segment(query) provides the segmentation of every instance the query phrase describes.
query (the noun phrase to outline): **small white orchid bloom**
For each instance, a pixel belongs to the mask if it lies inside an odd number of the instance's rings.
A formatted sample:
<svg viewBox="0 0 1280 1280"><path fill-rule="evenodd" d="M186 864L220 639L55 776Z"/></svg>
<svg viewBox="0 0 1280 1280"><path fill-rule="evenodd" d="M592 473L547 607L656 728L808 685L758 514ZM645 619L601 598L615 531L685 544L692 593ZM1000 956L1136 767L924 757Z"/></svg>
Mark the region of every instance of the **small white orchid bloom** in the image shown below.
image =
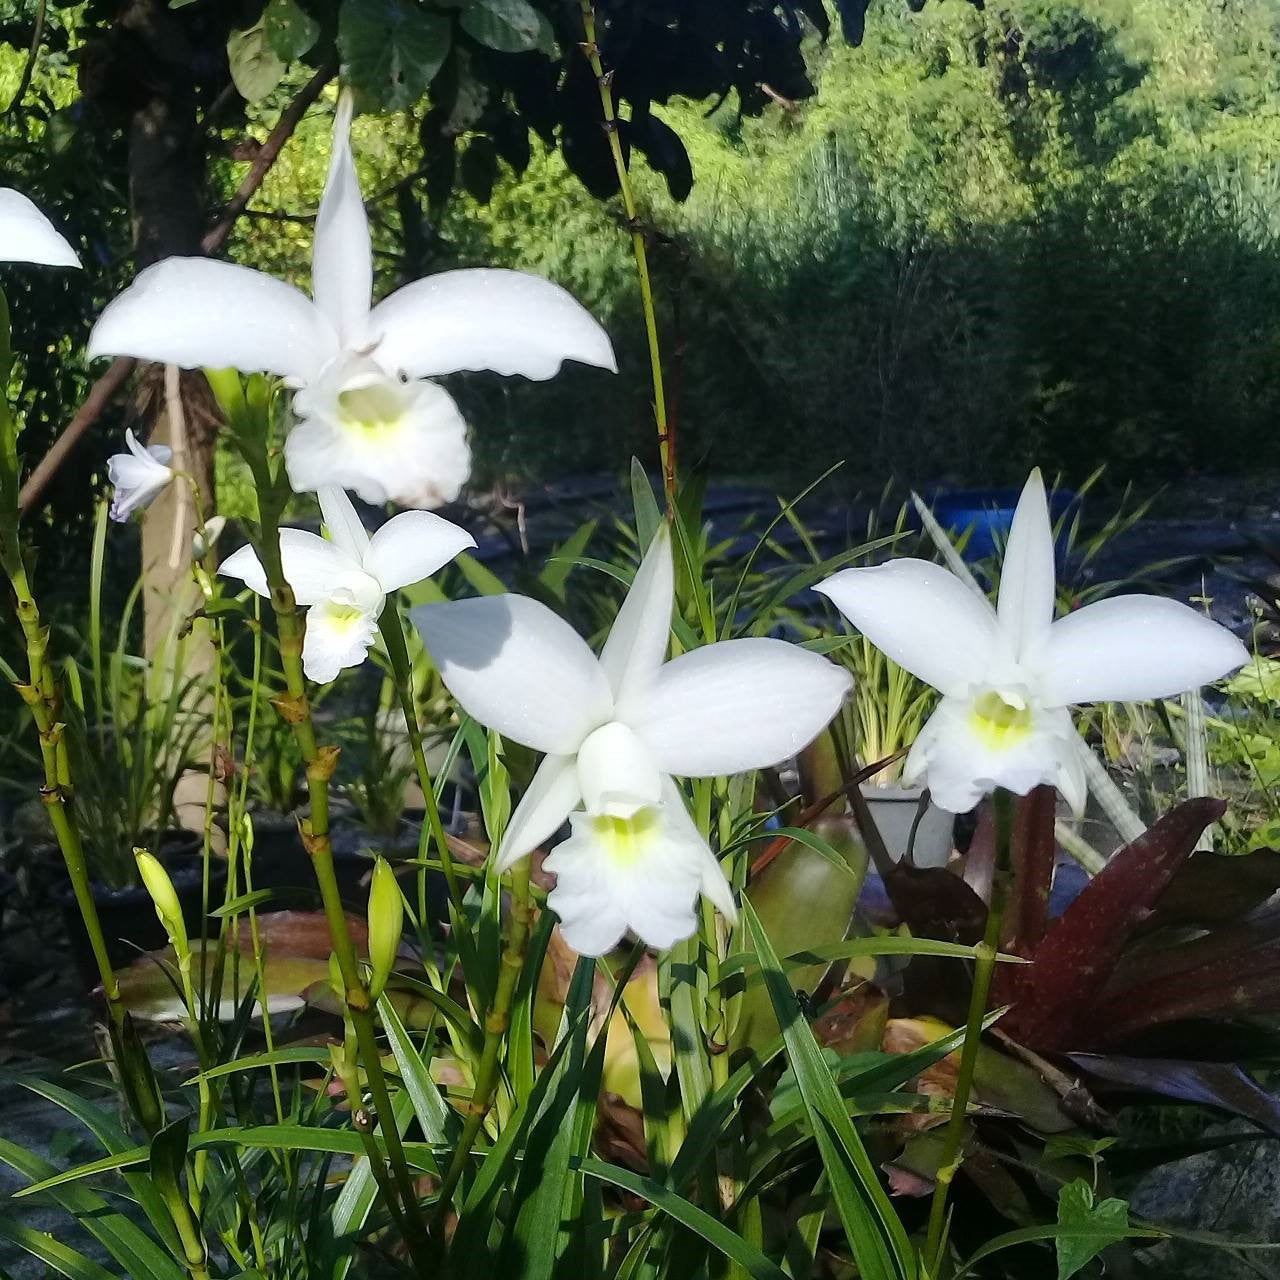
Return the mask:
<svg viewBox="0 0 1280 1280"><path fill-rule="evenodd" d="M465 710L483 725L546 755L512 816L496 857L504 870L546 840L569 818L573 832L543 863L558 879L549 899L568 944L583 955L599 955L614 947L628 929L652 946L663 949L694 933L699 890L732 920L735 913L732 892L718 861L693 823L673 777L713 777L766 767L790 757L811 741L835 713L852 686L849 674L824 658L778 639L750 638L721 642L691 651L665 664L674 597L671 539L664 525L645 556L599 658L567 623L542 604L519 595L500 595L416 608L411 614L447 687Z"/></svg>
<svg viewBox="0 0 1280 1280"><path fill-rule="evenodd" d="M368 223L349 146L352 98L345 92L338 103L330 168L316 223L312 276L314 302L293 286L246 267L204 258L171 258L149 267L105 309L90 335L88 354L125 355L187 367L230 368L279 374L295 389L294 411L298 421L284 444L290 484L298 491L334 486L353 490L370 503L430 508L455 500L471 469L465 424L451 396L429 379L452 372L487 370L541 380L554 376L566 358L616 371L612 347L603 329L566 291L544 279L511 270L481 269L447 271L407 285L371 308L372 262Z"/></svg>
<svg viewBox="0 0 1280 1280"><path fill-rule="evenodd" d="M13 189L0 188L0 261L80 268L81 263L72 247L28 197Z"/></svg>
<svg viewBox="0 0 1280 1280"><path fill-rule="evenodd" d="M320 684L334 680L342 668L361 665L376 637L379 619L388 593L424 580L475 542L467 532L439 516L421 511L399 512L370 537L344 490L327 488L317 492L330 540L298 528L280 529L280 545L284 577L292 589L298 605L308 608L302 657L306 676ZM260 596L270 595L264 568L251 546L235 551L218 569L221 574L239 579Z"/></svg>
<svg viewBox="0 0 1280 1280"><path fill-rule="evenodd" d="M997 609L948 571L929 561L906 558L875 567L843 570L817 586L868 639L901 666L942 693L944 697L911 748L904 769L905 781L926 779L935 801L944 809L965 813L997 786L1023 795L1040 783L1055 785L1078 814L1086 802L1086 783L1069 706L1086 702L1140 700L1173 696L1218 679L1248 661L1248 651L1230 631L1180 602L1148 595L1117 596L1091 604L1054 621L1055 591L1054 541L1043 482L1036 469L1021 494L1004 555Z"/></svg>
<svg viewBox="0 0 1280 1280"><path fill-rule="evenodd" d="M126 522L135 511L146 509L171 482L175 474L169 465L172 459L172 449L163 445L142 446L130 428L126 429L125 436L128 452L113 455L108 459L107 470L108 478L114 489L109 515L113 521Z"/></svg>

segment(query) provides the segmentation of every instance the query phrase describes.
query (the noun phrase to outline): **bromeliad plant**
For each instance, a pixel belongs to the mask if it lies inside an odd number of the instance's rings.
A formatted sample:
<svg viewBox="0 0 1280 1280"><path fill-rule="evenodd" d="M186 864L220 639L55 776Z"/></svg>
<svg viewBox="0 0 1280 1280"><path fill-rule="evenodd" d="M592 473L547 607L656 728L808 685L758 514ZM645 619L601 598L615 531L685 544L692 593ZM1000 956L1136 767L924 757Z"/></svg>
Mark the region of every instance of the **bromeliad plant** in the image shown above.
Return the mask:
<svg viewBox="0 0 1280 1280"><path fill-rule="evenodd" d="M397 513L371 534L346 494L428 508L455 496L470 467L462 419L433 376L466 368L550 378L566 358L613 368L608 336L576 302L547 282L508 272L451 272L409 285L372 308L368 229L348 141L352 100L341 96L316 236L312 298L242 266L174 258L150 268L102 314L90 350L205 368L256 493L249 538L214 574L199 565L200 626L214 648L205 865L217 782L227 789L227 894L206 937L195 937L162 865L144 849L135 858L171 944L153 959L173 994L152 1004L184 1023L196 1061L185 1085L162 1087L106 955L87 882L59 684L18 545L16 432L5 418L0 549L27 642L29 669L19 686L39 730L45 800L99 961L112 1061L129 1116L61 1085L30 1084L88 1125L104 1155L63 1170L0 1141L0 1156L30 1181L12 1202L53 1201L76 1215L122 1274L155 1280L415 1275L551 1277L848 1274L879 1280L967 1275L1004 1247L1054 1237L1095 1246L1157 1229L1091 1218L1092 1189L1077 1218L994 1243L957 1266L947 1217L988 1010L1014 844L1011 794L1052 782L1080 801L1069 706L1084 699L1172 694L1220 676L1244 660L1238 641L1183 606L1142 598L1103 602L1055 623L1052 545L1038 476L1029 481L1006 556L998 610L925 561L844 570L849 553L756 590L746 564L726 599L708 586L712 558L694 485L680 490L658 361L653 367L666 511L633 471L635 558L604 568L628 587L598 654L554 611L568 568L538 578L544 601L500 592L449 601L423 582L472 545L468 534L423 509ZM817 736L850 695L850 674L825 654L845 640L817 635L801 645L772 636L773 612L742 620L743 605L789 599L831 573L822 588L868 640L943 696L906 765L954 809L996 792L995 874L979 942L902 935L860 937L780 955L769 903L748 883L760 838L795 842L850 875L842 854L809 828L824 806L799 814L777 771ZM339 751L314 713L316 684L347 680L376 647L390 672L426 810L411 891L383 861L373 867L365 920L347 914L335 871L329 809ZM968 1024L897 1053L825 1054L789 977L793 967L918 953L973 966ZM323 931L261 914L247 801L268 679L263 600L274 619L280 679L269 702L296 742L308 794L300 829L323 901ZM895 1205L877 1162L884 1131L863 1120L904 1115L946 1119L929 1222L920 1232ZM470 757L489 857L460 863L441 820L423 732L451 737L445 763ZM640 229L590 6L583 3L586 42L640 264L651 344L658 349ZM117 516L141 507L172 478L166 460L132 442L113 472ZM428 660L406 635L397 593L413 586L433 598L411 614L457 719L424 727L415 676ZM15 1219L9 1204L0 1232L65 1275L100 1276L100 1265ZM331 1034L285 1045L271 1016L303 1001L332 1015ZM230 696L230 637L241 626L254 647L250 698ZM317 492L328 536L281 525L294 491ZM907 1087L961 1052L950 1101ZM750 997L763 995L772 1018L750 1039L735 1034ZM431 921L426 876L439 872L448 888L447 926ZM296 964L270 963L272 941L293 933ZM122 1180L146 1225L107 1198Z"/></svg>

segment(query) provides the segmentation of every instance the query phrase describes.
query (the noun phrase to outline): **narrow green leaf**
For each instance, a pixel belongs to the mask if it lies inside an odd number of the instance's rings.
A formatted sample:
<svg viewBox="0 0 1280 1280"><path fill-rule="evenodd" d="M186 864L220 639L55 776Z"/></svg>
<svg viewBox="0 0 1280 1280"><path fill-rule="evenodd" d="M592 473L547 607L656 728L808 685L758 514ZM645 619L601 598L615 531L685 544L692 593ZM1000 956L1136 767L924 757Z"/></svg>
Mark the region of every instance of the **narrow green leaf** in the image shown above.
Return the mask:
<svg viewBox="0 0 1280 1280"><path fill-rule="evenodd" d="M864 1280L913 1280L917 1272L913 1248L847 1112L845 1103L809 1026L804 1019L768 937L748 899L742 899L743 915L765 974L765 980L844 1229L856 1263Z"/></svg>
<svg viewBox="0 0 1280 1280"><path fill-rule="evenodd" d="M221 1063L194 1077L185 1083L194 1084L202 1077L207 1080L266 1067L314 1062L329 1063L331 1056L326 1046L295 1046L243 1056L225 1063Z"/></svg>
<svg viewBox="0 0 1280 1280"><path fill-rule="evenodd" d="M637 539L641 554L650 545L662 519L661 511L645 470L638 458L632 457L630 469L630 484L634 508Z"/></svg>
<svg viewBox="0 0 1280 1280"><path fill-rule="evenodd" d="M239 895L208 913L214 918L223 918L246 912L251 907L256 907L270 900L273 896L273 890L263 888Z"/></svg>
<svg viewBox="0 0 1280 1280"><path fill-rule="evenodd" d="M653 1180L598 1160L584 1160L580 1167L582 1173L601 1179L641 1197L699 1236L745 1270L755 1280L787 1280L783 1270L730 1228L660 1183Z"/></svg>
<svg viewBox="0 0 1280 1280"><path fill-rule="evenodd" d="M415 1116L428 1142L443 1145L456 1139L458 1128L456 1113L446 1104L430 1074L428 1065L413 1043L386 994L378 1000L378 1010L403 1083L412 1103Z"/></svg>
<svg viewBox="0 0 1280 1280"><path fill-rule="evenodd" d="M108 1270L58 1240L52 1235L11 1220L6 1216L0 1215L0 1237L4 1237L69 1280L116 1280Z"/></svg>

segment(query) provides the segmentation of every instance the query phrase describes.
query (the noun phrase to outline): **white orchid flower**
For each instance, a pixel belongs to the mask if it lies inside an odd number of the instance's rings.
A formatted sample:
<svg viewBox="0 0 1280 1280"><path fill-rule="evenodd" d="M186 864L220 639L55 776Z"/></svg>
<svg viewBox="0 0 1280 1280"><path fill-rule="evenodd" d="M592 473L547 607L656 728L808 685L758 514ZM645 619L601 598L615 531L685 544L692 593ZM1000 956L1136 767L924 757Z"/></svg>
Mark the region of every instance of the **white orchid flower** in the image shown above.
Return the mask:
<svg viewBox="0 0 1280 1280"><path fill-rule="evenodd" d="M1040 783L1055 785L1078 814L1086 802L1086 782L1069 707L1084 702L1160 699L1194 689L1243 665L1249 653L1230 631L1180 602L1148 595L1118 596L1093 603L1054 621L1056 587L1053 538L1043 480L1036 469L1021 494L1004 555L997 609L948 571L929 561L906 558L875 567L842 570L815 588L830 598L857 629L894 661L944 695L911 748L903 772L908 782L926 779L934 799L943 809L965 813L997 786L1023 795Z"/></svg>
<svg viewBox="0 0 1280 1280"><path fill-rule="evenodd" d="M376 637L379 618L389 592L423 581L475 542L469 534L447 520L425 511L397 513L370 537L344 490L328 487L317 492L330 540L298 528L280 529L281 567L298 605L308 608L302 658L306 676L319 683L331 682L343 668L362 664ZM221 574L239 579L260 596L270 595L264 568L251 546L235 551L218 569Z"/></svg>
<svg viewBox="0 0 1280 1280"><path fill-rule="evenodd" d="M616 371L612 347L603 329L565 290L541 278L505 269L450 270L407 285L371 309L372 261L368 223L350 150L351 96L344 92L338 103L330 168L316 223L312 276L314 302L293 286L247 267L205 258L172 257L148 268L104 310L89 338L88 355L125 355L182 366L261 371L282 376L296 391L294 411L299 420L285 442L285 457L290 483L298 491L335 487L353 490L368 502L430 508L455 500L471 469L465 424L453 399L430 378L454 372L487 370L541 380L552 377L567 358Z"/></svg>
<svg viewBox="0 0 1280 1280"><path fill-rule="evenodd" d="M28 197L13 189L0 188L0 261L80 268L81 263L72 247Z"/></svg>
<svg viewBox="0 0 1280 1280"><path fill-rule="evenodd" d="M107 461L108 478L114 489L109 515L113 521L124 522L136 511L146 509L171 482L175 474L169 465L172 459L172 450L166 445L143 446L136 438L131 429L126 429L125 436L128 452L113 455Z"/></svg>
<svg viewBox="0 0 1280 1280"><path fill-rule="evenodd" d="M750 638L711 644L665 663L674 597L671 540L664 526L646 554L599 658L567 623L542 604L520 595L497 595L417 608L411 614L444 681L461 706L481 724L546 754L506 830L496 858L504 870L545 841L569 818L573 832L543 863L558 879L549 899L568 944L581 954L600 955L614 946L629 929L652 947L665 948L694 933L699 890L732 920L735 913L732 892L718 861L692 821L673 778L722 776L777 764L808 744L832 717L852 686L849 674L826 659L778 639Z"/></svg>

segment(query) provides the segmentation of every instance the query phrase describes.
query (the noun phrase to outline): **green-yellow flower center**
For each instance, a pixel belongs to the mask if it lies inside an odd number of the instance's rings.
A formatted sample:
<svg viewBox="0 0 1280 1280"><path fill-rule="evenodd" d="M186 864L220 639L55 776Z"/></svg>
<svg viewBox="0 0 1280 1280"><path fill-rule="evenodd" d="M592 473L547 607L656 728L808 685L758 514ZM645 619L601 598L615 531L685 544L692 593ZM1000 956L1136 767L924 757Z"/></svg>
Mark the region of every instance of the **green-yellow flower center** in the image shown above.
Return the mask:
<svg viewBox="0 0 1280 1280"><path fill-rule="evenodd" d="M346 390L338 395L339 412L343 425L370 434L379 434L396 429L401 423L404 407L399 387L394 383L376 382L370 385Z"/></svg>
<svg viewBox="0 0 1280 1280"><path fill-rule="evenodd" d="M988 689L974 700L971 716L973 727L988 747L998 750L1007 748L1026 737L1032 730L1032 711L1025 701L1016 695Z"/></svg>
<svg viewBox="0 0 1280 1280"><path fill-rule="evenodd" d="M355 603L331 598L323 605L325 620L328 625L341 633L348 633L363 622L365 614Z"/></svg>
<svg viewBox="0 0 1280 1280"><path fill-rule="evenodd" d="M611 815L596 815L591 818L592 829L607 856L619 867L633 866L643 856L659 829L660 821L659 809L647 805L639 809L631 817L623 818Z"/></svg>

